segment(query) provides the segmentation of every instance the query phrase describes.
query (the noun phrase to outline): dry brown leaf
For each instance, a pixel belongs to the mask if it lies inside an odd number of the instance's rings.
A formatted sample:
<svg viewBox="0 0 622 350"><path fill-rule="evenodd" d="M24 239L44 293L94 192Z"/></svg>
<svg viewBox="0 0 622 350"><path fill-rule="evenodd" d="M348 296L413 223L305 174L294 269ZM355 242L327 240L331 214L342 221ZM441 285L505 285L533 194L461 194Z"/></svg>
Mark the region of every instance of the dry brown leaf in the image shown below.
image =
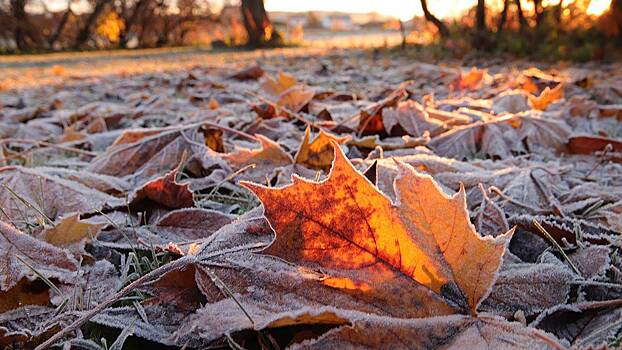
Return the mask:
<svg viewBox="0 0 622 350"><path fill-rule="evenodd" d="M79 214L74 213L60 219L60 222L53 227L48 229L43 232L42 236L45 241L55 246L62 247L68 247L94 237L97 233L99 229L107 224L97 224L86 222L80 220Z"/></svg>
<svg viewBox="0 0 622 350"><path fill-rule="evenodd" d="M310 127L306 127L304 139L302 141L299 149L295 156L295 164L302 164L311 169L328 171L333 161L334 153L331 141L332 141L342 144L350 140L350 136L339 137L321 130L316 138L310 142Z"/></svg>
<svg viewBox="0 0 622 350"><path fill-rule="evenodd" d="M30 282L27 278L23 278L6 291L0 290L0 313L16 309L25 305L48 305L50 302L49 288L41 281ZM0 339L3 337L0 333Z"/></svg>
<svg viewBox="0 0 622 350"><path fill-rule="evenodd" d="M310 102L313 97L315 93L309 90L306 90L302 87L295 86L280 94L276 102L277 106L286 108L291 111L295 112L299 112L304 106Z"/></svg>
<svg viewBox="0 0 622 350"><path fill-rule="evenodd" d="M0 212L0 219L5 221L26 219L33 220L42 220L40 212L44 214L53 221L57 217L71 213L89 213L101 210L107 207L122 205L123 201L101 192L89 188L78 182L63 179L34 169L19 167L5 167L0 169L0 205L5 213ZM11 191L18 195L18 199ZM8 214L8 218L3 216Z"/></svg>
<svg viewBox="0 0 622 350"><path fill-rule="evenodd" d="M257 195L264 205L265 214L276 233L276 240L263 252L310 269L321 268L331 271L321 283L347 292L369 294L404 293L410 285L408 306L416 314L419 303L436 303L431 315L439 315L457 312L474 314L482 298L486 296L495 280L502 256L512 231L496 238L479 236L469 221L463 189L453 197L447 196L429 176L419 174L406 164L399 163L400 173L394 184L399 199L395 205L351 165L340 149L335 145L335 162L327 180L316 184L293 175L293 185L275 189L249 183L242 184ZM422 287L428 291L427 295L423 291L413 294Z"/></svg>
<svg viewBox="0 0 622 350"><path fill-rule="evenodd" d="M164 174L177 166L183 152L191 152L192 142L203 144L203 136L195 129L185 129L181 127L169 128L125 131L105 152L94 159L90 164L87 170L100 174L131 178L133 183L140 184L158 175Z"/></svg>
<svg viewBox="0 0 622 350"><path fill-rule="evenodd" d="M74 277L74 273L78 267L78 263L68 251L56 247L52 245L38 240L26 234L21 232L6 222L0 221L0 291L7 291L17 285L22 278L36 275L31 268L18 259L23 260L45 277L50 278L55 278L68 283L71 283Z"/></svg>
<svg viewBox="0 0 622 350"><path fill-rule="evenodd" d="M137 203L142 200L149 200L165 207L173 209L192 207L194 204L193 194L190 190L188 184L179 184L176 179L178 174L185 162L186 155L184 151L177 167L163 176L153 179L132 193L129 197L129 203Z"/></svg>
<svg viewBox="0 0 622 350"><path fill-rule="evenodd" d="M264 70L257 64L241 70L231 76L232 79L241 80L239 81L252 80L256 80L260 78L264 75Z"/></svg>
<svg viewBox="0 0 622 350"><path fill-rule="evenodd" d="M530 95L529 99L534 109L541 110L545 110L552 103L564 97L564 85L560 82L555 88L551 89L547 87L543 90L539 96L535 97Z"/></svg>
<svg viewBox="0 0 622 350"><path fill-rule="evenodd" d="M604 137L587 135L577 135L575 136L571 136L568 141L568 146L571 153L578 154L593 154L594 152L603 151L610 145L611 145L613 152L622 152L622 141L614 139Z"/></svg>
<svg viewBox="0 0 622 350"><path fill-rule="evenodd" d="M77 131L76 129L76 125L74 124L64 129L63 134L60 140L61 143L68 142L77 141L85 139L88 135L83 131Z"/></svg>
<svg viewBox="0 0 622 350"><path fill-rule="evenodd" d="M199 308L205 301L205 299L198 288L195 279L195 269L194 265L189 265L176 270L171 271L154 281L149 287L154 296L145 302L146 305L171 304L183 310L193 311Z"/></svg>
<svg viewBox="0 0 622 350"><path fill-rule="evenodd" d="M514 155L529 152L561 153L565 150L570 131L568 125L562 121L543 117L538 115L521 114L517 115L510 115L486 122L480 122L461 127L455 128L431 140L429 146L433 148L436 153L442 156L458 159L468 159L476 157L510 158Z"/></svg>
<svg viewBox="0 0 622 350"><path fill-rule="evenodd" d="M330 331L321 337L292 346L291 349L320 349L325 350L350 349L454 349L539 350L566 349L553 336L533 328L526 327L516 322L512 323L497 317L474 318L458 315L420 319L395 319L362 315L353 315L349 318L355 326L343 326Z"/></svg>
<svg viewBox="0 0 622 350"><path fill-rule="evenodd" d="M282 72L280 70L276 79L269 75L264 76L263 81L260 86L263 91L275 97L280 95L287 90L296 85L296 79L292 76Z"/></svg>
<svg viewBox="0 0 622 350"><path fill-rule="evenodd" d="M392 131L398 126L402 128L408 135L416 137L423 136L426 131L433 136L445 131L445 125L440 121L435 119L431 119L428 114L420 104L412 100L399 102L396 107L385 108L382 112L382 120L387 133L393 135ZM399 131L397 134L401 134Z"/></svg>
<svg viewBox="0 0 622 350"><path fill-rule="evenodd" d="M228 161L235 170L238 170L248 166L254 165L252 169L249 169L243 172L240 177L246 179L250 179L262 182L274 172L276 168L293 164L294 161L290 154L284 151L279 144L262 135L255 134L260 143L261 147L256 149L251 149L241 148L222 157Z"/></svg>

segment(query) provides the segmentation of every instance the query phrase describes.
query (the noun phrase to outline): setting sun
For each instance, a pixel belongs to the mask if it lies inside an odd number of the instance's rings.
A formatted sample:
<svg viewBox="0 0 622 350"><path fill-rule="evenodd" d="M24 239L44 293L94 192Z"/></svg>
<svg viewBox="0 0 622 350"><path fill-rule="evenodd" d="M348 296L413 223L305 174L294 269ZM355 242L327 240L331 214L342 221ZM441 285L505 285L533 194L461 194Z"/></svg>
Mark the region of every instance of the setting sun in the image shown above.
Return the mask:
<svg viewBox="0 0 622 350"><path fill-rule="evenodd" d="M592 15L598 16L604 13L609 7L611 3L611 0L591 0L589 5L586 11L587 14Z"/></svg>

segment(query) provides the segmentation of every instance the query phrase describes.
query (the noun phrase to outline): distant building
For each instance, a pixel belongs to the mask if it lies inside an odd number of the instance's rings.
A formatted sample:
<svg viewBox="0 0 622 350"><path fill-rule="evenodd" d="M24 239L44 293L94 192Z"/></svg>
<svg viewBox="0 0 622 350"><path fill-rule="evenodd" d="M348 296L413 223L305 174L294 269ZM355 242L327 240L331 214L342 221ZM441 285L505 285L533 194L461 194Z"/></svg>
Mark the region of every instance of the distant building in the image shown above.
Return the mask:
<svg viewBox="0 0 622 350"><path fill-rule="evenodd" d="M297 27L306 27L309 21L307 15L301 14L297 14L288 17L287 22L288 27L294 28Z"/></svg>
<svg viewBox="0 0 622 350"><path fill-rule="evenodd" d="M321 18L321 23L323 28L328 29L332 31L347 31L357 29L353 22L351 16L344 14L339 14L337 15L331 15L325 16Z"/></svg>

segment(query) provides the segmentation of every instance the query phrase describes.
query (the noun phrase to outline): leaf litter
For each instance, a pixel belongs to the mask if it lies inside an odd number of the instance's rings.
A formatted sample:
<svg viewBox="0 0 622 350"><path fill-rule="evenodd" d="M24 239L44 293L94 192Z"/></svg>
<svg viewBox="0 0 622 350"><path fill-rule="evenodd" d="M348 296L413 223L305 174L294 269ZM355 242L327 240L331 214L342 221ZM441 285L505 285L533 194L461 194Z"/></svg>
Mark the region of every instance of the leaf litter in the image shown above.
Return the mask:
<svg viewBox="0 0 622 350"><path fill-rule="evenodd" d="M622 98L615 93L621 67L534 67L518 61L512 67L478 62L477 66L420 63L390 53L383 65L375 64L376 56L354 50L326 55L303 56L271 54L270 59L241 58L238 62L155 72L101 76L0 92L0 344L6 348L79 347L96 339L98 329L115 329L139 343L191 348L232 347L272 349L417 348L564 349L622 345L622 265L620 239L622 228L622 130L620 126Z"/></svg>

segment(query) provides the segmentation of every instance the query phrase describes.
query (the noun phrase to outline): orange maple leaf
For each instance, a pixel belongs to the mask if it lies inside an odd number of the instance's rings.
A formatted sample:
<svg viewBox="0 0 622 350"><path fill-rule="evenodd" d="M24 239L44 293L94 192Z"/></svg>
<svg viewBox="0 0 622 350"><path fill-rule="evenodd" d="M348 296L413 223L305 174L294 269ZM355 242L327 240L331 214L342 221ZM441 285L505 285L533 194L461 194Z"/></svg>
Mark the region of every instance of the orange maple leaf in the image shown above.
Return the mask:
<svg viewBox="0 0 622 350"><path fill-rule="evenodd" d="M551 89L547 87L542 91L540 95L536 97L534 96L529 96L529 99L534 109L542 110L546 110L547 107L552 103L564 97L564 86L560 82L555 88Z"/></svg>
<svg viewBox="0 0 622 350"><path fill-rule="evenodd" d="M349 136L339 137L321 130L316 138L312 141L310 141L310 127L307 127L304 138L295 157L295 163L304 165L311 169L327 171L331 166L334 156L331 142L334 141L341 144L347 142L350 138Z"/></svg>
<svg viewBox="0 0 622 350"><path fill-rule="evenodd" d="M430 176L417 173L411 166L398 162L400 173L394 184L397 200L395 204L354 168L334 141L335 159L328 179L321 182L313 182L296 176L292 176L293 184L280 188L271 188L247 182L241 184L256 193L264 206L265 215L276 233L276 239L263 252L281 258L305 268L320 269L329 276L322 283L348 292L367 293L403 293L402 288L411 287L408 304L404 308L427 308L424 314L476 313L477 306L488 293L495 280L507 244L513 233L513 229L495 238L479 236L469 219L464 188L453 196L447 196ZM429 294L417 292L420 286Z"/></svg>

